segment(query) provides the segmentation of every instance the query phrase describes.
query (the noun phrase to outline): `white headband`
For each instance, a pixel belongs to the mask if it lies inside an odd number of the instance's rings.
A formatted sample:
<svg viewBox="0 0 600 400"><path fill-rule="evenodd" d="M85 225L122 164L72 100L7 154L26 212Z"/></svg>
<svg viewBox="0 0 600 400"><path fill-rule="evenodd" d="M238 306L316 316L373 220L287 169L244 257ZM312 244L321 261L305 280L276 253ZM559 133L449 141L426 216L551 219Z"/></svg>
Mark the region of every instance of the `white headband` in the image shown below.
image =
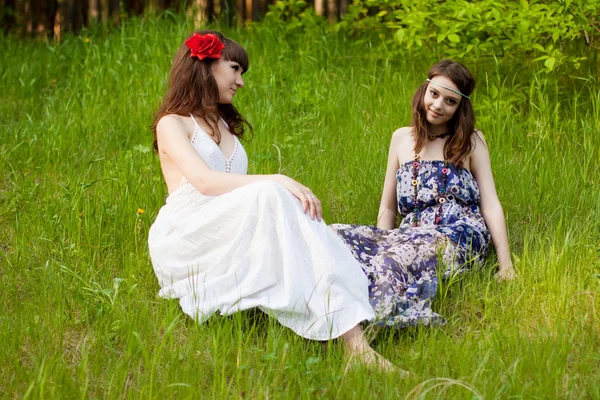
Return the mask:
<svg viewBox="0 0 600 400"><path fill-rule="evenodd" d="M464 94L457 90L453 89L449 87L439 83L431 80L432 79L429 79L425 80L436 85L442 87L455 93L467 99L470 99L470 97Z"/></svg>

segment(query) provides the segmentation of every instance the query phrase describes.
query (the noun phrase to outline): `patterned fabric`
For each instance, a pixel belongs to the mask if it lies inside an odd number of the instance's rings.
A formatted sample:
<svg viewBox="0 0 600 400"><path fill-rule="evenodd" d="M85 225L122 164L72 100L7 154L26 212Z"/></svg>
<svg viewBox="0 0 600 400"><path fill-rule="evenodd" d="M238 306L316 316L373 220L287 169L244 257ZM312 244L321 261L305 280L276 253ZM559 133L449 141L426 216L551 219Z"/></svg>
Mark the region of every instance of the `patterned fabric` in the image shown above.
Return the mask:
<svg viewBox="0 0 600 400"><path fill-rule="evenodd" d="M419 226L413 226L414 188L411 184L412 178L412 161L401 165L396 175L398 208L402 221L398 229L384 230L369 226L335 224L330 226L344 241L361 265L370 281L370 300L376 314L378 325L400 327L445 323L444 318L431 310L431 303L436 293L439 274L445 278L481 264L487 253L490 236L479 208L480 199L479 188L470 171L450 164L446 185L448 192L447 201L443 204L440 223L436 225L434 221L439 204L437 200L444 162L439 160L421 161L417 178L418 184L417 206L419 210Z"/></svg>

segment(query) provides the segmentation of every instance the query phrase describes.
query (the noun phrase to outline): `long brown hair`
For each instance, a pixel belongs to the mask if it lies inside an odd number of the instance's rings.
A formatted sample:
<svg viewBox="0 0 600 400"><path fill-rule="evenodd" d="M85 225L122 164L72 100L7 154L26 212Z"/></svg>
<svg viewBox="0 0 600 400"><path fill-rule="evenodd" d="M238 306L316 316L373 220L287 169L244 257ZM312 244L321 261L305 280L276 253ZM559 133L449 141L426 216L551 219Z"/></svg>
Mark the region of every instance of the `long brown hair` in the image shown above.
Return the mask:
<svg viewBox="0 0 600 400"><path fill-rule="evenodd" d="M195 57L190 57L190 49L183 43L175 55L169 78L169 86L161 105L155 114L154 122L152 128L154 135L154 149L158 150L156 127L162 117L169 114L173 114L185 116L194 115L206 121L212 131L211 133L217 143L220 143L220 133L218 129L218 121L221 117L228 126L231 133L239 137L243 136L247 127L252 132L253 128L232 104L219 104L219 98L218 87L211 70L212 64L219 60L206 58L202 61ZM202 35L209 33L217 36L225 46L220 57L224 60L237 62L244 72L248 70L249 60L246 51L238 43L216 31L203 30L195 32Z"/></svg>
<svg viewBox="0 0 600 400"><path fill-rule="evenodd" d="M444 145L444 159L461 168L463 162L472 150L471 137L475 130L475 117L470 99L462 97L459 105L453 116L448 122L448 126L450 137ZM457 86L459 91L469 97L475 87L475 79L464 65L450 60L443 60L431 67L428 73L428 79L432 79L436 76L442 75L448 78ZM429 83L425 81L417 90L412 100L412 120L411 124L415 141L415 153L419 153L427 143L430 125L426 117L426 112L424 104L424 98Z"/></svg>

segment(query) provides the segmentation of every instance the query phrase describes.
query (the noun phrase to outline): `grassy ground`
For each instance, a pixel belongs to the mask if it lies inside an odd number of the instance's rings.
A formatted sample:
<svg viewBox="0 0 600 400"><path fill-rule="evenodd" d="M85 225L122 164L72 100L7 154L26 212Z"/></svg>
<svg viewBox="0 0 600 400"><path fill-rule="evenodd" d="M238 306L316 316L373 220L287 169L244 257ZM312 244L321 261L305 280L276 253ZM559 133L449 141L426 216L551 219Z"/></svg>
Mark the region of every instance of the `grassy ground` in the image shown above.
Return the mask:
<svg viewBox="0 0 600 400"><path fill-rule="evenodd" d="M419 328L381 334L375 344L376 349L402 368L415 372L409 380L359 369L345 370L339 342L326 346L301 339L261 313L246 312L197 325L182 314L176 301L160 300L146 245L147 232L166 195L156 156L151 152L152 136L149 126L161 97L173 53L192 26L176 17L168 16L161 19L136 21L108 35L100 29L66 39L60 46L0 37L0 304L0 397L7 398L351 398L600 398L600 278L600 203L598 199L600 168L600 88L596 69L589 67L570 75L543 76L517 69L500 72L489 60L470 66L479 81L474 100L479 125L489 142L498 191L506 214L518 280L498 285L491 278L496 267L493 253L484 269L442 284L433 308L449 319L442 328ZM248 49L252 65L235 103L254 125L257 134L246 144L252 173L285 173L307 184L323 200L327 222L374 224L391 132L409 123L409 100L430 66L440 55L386 59L385 55L328 35L287 36L283 31L257 26L251 31L225 31Z"/></svg>

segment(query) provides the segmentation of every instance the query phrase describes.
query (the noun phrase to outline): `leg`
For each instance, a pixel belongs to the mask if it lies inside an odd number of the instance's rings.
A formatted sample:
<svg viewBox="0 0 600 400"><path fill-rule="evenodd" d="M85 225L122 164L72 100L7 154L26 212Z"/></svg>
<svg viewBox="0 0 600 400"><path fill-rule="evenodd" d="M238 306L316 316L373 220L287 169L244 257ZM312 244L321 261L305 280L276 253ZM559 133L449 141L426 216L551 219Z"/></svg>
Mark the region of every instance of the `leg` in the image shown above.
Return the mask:
<svg viewBox="0 0 600 400"><path fill-rule="evenodd" d="M344 342L346 353L351 363L352 362L356 362L363 365L388 372L399 372L403 375L408 375L408 372L397 368L389 361L375 351L369 344L360 325L357 325L340 337Z"/></svg>

